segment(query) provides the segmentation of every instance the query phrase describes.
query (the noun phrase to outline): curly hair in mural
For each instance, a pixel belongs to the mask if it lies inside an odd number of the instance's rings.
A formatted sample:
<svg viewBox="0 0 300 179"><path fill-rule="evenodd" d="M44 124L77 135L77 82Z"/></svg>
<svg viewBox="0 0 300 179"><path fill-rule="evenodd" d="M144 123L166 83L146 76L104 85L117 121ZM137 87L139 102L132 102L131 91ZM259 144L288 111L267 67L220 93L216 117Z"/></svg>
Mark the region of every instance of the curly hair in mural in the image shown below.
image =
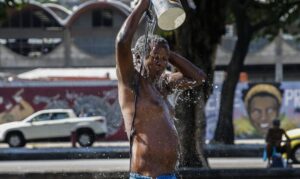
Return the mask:
<svg viewBox="0 0 300 179"><path fill-rule="evenodd" d="M272 127L272 122L274 119L278 119L282 120L283 125L285 123L284 118L280 112L282 102L282 98L283 90L279 89L279 84L265 84L259 83L261 84L249 84L249 88L243 91L243 99L246 110L248 115L248 119L243 119L235 120L235 132L238 137L243 137L243 135L253 137L261 137L265 136L269 128Z"/></svg>
<svg viewBox="0 0 300 179"><path fill-rule="evenodd" d="M280 113L280 109L282 100L282 94L278 88L272 85L268 84L258 84L253 86L252 86L246 94L245 98L244 99L246 110L247 110L249 119L251 123L260 134L265 134L272 125L273 120L278 118Z"/></svg>
<svg viewBox="0 0 300 179"><path fill-rule="evenodd" d="M246 111L248 115L248 118L239 119L234 121L235 125L235 132L236 136L241 137L263 137L271 126L273 120L278 118L280 114L280 110L282 99L282 93L278 87L272 84L249 84L249 88L243 91L243 99Z"/></svg>

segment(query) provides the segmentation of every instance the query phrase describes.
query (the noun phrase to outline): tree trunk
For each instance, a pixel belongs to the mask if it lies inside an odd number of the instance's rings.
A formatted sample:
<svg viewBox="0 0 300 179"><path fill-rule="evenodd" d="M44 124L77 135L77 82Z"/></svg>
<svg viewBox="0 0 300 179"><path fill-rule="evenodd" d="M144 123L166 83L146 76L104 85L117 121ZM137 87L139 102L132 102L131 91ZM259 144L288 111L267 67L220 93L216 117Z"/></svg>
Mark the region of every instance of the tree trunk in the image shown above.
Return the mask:
<svg viewBox="0 0 300 179"><path fill-rule="evenodd" d="M202 147L204 143L202 136L204 136L202 133L206 125L204 118L204 105L203 100L195 100L193 99L200 95L198 91L192 90L183 91L177 101L176 110L176 116L177 120L175 121L178 131L179 135L181 154L180 152L179 166L180 168L187 167L208 167L208 164L203 154L203 149Z"/></svg>
<svg viewBox="0 0 300 179"><path fill-rule="evenodd" d="M212 142L218 143L229 144L234 144L234 135L233 116L233 112L235 92L236 87L239 79L239 75L243 67L244 61L246 57L252 36L252 32L250 24L247 16L245 10L241 6L235 5L233 10L236 20L237 33L238 37L231 60L228 66L227 71L227 75L223 84L221 94L221 99L219 115L218 122L216 128L214 137Z"/></svg>
<svg viewBox="0 0 300 179"><path fill-rule="evenodd" d="M208 0L198 1L194 1L195 9L189 6L186 0L181 0L182 3L185 9L187 16L186 21L178 31L176 40L177 42L177 48L181 54L191 61L197 66L204 70L208 76L207 82L202 86L196 89L183 92L179 96L175 107L176 113L176 126L178 130L180 138L181 149L179 167L208 167L208 164L203 152L203 146L205 143L205 132L206 124L204 108L207 100L212 90L211 85L213 80L214 64L214 60L216 49L221 37L225 31L225 4L223 0L212 1Z"/></svg>

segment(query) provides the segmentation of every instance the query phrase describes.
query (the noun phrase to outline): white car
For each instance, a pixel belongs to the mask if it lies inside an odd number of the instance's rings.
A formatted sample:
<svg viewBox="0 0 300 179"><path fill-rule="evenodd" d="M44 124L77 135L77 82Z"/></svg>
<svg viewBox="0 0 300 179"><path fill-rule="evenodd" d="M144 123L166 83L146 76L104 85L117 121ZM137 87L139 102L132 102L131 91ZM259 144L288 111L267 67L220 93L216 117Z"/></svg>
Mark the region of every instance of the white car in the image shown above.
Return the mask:
<svg viewBox="0 0 300 179"><path fill-rule="evenodd" d="M82 117L77 117L75 113L72 109L51 109L47 110L42 110L35 113L26 118L22 121L6 123L0 125L0 142L6 142L11 147L21 147L25 146L26 142L41 141L63 141L67 140L70 141L72 132L76 134L76 139L79 144L84 147L91 146L97 138L104 137L107 132L106 118L102 116Z"/></svg>

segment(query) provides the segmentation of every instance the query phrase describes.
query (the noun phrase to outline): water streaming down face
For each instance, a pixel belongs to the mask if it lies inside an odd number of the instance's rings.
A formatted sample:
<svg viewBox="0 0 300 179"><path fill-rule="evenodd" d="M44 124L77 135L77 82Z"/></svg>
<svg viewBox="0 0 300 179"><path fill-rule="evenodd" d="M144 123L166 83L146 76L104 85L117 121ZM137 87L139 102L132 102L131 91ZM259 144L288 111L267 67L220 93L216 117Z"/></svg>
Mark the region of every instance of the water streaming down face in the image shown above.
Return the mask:
<svg viewBox="0 0 300 179"><path fill-rule="evenodd" d="M155 16L151 6L150 7L148 10L147 15L148 13L147 18L147 23L146 30L149 35L153 35L153 33L155 29L157 21L156 16Z"/></svg>

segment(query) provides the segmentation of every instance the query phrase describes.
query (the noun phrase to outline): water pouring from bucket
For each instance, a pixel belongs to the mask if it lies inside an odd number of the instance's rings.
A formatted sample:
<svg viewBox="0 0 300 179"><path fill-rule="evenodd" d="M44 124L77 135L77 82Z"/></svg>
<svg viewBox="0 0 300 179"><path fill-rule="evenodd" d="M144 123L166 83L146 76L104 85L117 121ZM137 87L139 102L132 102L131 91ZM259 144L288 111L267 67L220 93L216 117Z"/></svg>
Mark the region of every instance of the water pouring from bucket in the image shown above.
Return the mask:
<svg viewBox="0 0 300 179"><path fill-rule="evenodd" d="M186 16L186 15L182 7L180 0L151 0L152 6L156 15L157 19L157 23L159 27L163 30L170 31L168 30L173 30L177 28L182 25L185 20Z"/></svg>
<svg viewBox="0 0 300 179"><path fill-rule="evenodd" d="M143 68L144 61L146 57L147 53L146 50L149 44L147 43L148 41L148 35L153 35L155 29L156 23L162 30L171 31L169 30L174 30L183 24L184 20L185 22L186 15L179 0L150 0L150 5L146 13L146 17L145 36L145 41L143 49L141 65L139 72L141 73L144 69Z"/></svg>

